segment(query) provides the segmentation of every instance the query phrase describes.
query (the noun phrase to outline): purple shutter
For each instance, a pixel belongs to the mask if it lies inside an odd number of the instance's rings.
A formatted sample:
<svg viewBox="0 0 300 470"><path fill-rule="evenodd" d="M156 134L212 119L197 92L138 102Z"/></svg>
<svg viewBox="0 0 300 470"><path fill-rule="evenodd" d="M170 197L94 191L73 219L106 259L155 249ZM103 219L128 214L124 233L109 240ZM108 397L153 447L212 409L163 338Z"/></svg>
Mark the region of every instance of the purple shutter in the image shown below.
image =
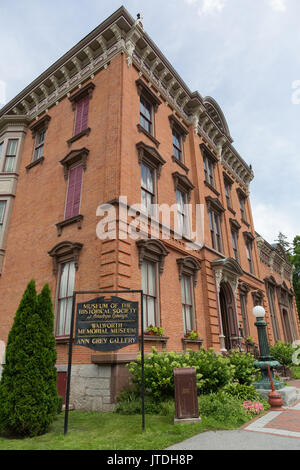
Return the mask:
<svg viewBox="0 0 300 470"><path fill-rule="evenodd" d="M76 135L80 133L81 131L81 127L82 115L83 103L81 99L76 105L75 125L74 130L74 135Z"/></svg>
<svg viewBox="0 0 300 470"><path fill-rule="evenodd" d="M89 101L89 96L86 96L79 101L77 102L76 107L75 126L74 131L74 135L76 135L87 128L88 127L88 123Z"/></svg>
<svg viewBox="0 0 300 470"><path fill-rule="evenodd" d="M83 105L82 114L81 129L82 131L88 128L88 120L89 106L89 102L90 100L88 95L87 97L83 98Z"/></svg>
<svg viewBox="0 0 300 470"><path fill-rule="evenodd" d="M79 214L80 207L81 193L82 179L83 169L82 165L76 167L71 169L69 173L69 180L67 196L65 214L65 220L75 216Z"/></svg>

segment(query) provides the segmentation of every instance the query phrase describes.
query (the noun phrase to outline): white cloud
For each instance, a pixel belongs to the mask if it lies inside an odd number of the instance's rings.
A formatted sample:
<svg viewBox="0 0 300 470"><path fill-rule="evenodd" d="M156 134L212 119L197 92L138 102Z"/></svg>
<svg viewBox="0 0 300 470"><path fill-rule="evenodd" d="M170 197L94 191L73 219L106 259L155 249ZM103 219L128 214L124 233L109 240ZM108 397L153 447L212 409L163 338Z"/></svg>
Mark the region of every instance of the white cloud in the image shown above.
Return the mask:
<svg viewBox="0 0 300 470"><path fill-rule="evenodd" d="M279 232L285 233L283 234L287 236L288 241L292 242L294 238L299 232L299 225L297 221L297 217L293 218L291 214L287 211L272 204L267 204L263 202L260 202L256 204L252 204L252 208L255 230L270 243L273 243Z"/></svg>
<svg viewBox="0 0 300 470"><path fill-rule="evenodd" d="M199 15L208 14L213 14L222 11L227 1L228 0L183 0L189 5L195 5L200 3L200 5L198 9L198 13Z"/></svg>
<svg viewBox="0 0 300 470"><path fill-rule="evenodd" d="M268 0L269 6L275 11L282 12L286 11L287 7L286 0Z"/></svg>
<svg viewBox="0 0 300 470"><path fill-rule="evenodd" d="M198 10L198 14L200 15L205 14L213 14L222 11L224 7L227 0L203 0L201 5Z"/></svg>

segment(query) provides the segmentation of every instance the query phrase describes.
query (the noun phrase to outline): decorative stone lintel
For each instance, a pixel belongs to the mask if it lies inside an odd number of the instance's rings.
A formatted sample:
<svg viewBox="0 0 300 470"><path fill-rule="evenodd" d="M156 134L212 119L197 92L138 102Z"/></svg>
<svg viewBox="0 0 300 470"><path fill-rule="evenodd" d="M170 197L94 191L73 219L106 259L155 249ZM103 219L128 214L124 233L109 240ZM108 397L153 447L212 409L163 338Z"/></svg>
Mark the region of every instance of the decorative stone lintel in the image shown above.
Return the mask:
<svg viewBox="0 0 300 470"><path fill-rule="evenodd" d="M152 262L157 262L159 266L159 271L162 275L164 268L164 264L165 258L169 253L169 252L161 241L153 239L148 240L138 240L136 243L139 253L139 268L141 268L143 260L146 259Z"/></svg>
<svg viewBox="0 0 300 470"><path fill-rule="evenodd" d="M80 252L84 244L79 243L75 243L68 241L63 241L54 246L48 253L51 258L52 256L53 264L53 274L56 275L58 271L59 264L68 261L74 261L75 265L75 269L78 270L79 264L79 258Z"/></svg>
<svg viewBox="0 0 300 470"><path fill-rule="evenodd" d="M136 80L136 85L137 85L139 97L140 96L144 94L146 96L153 106L155 112L157 112L158 106L162 103L160 99L156 96L154 92L148 87L144 81L141 78Z"/></svg>
<svg viewBox="0 0 300 470"><path fill-rule="evenodd" d="M189 132L173 114L172 114L170 115L169 116L169 120L172 131L173 129L174 128L181 136L183 141L185 141L186 137L189 133Z"/></svg>
<svg viewBox="0 0 300 470"><path fill-rule="evenodd" d="M44 116L44 117L40 119L30 126L30 129L32 133L32 137L35 138L37 132L38 132L41 130L45 130L45 132L48 128L49 123L51 119L51 116L47 115Z"/></svg>
<svg viewBox="0 0 300 470"><path fill-rule="evenodd" d="M76 103L86 96L89 96L90 100L92 97L95 86L95 84L91 82L85 86L81 88L75 93L69 97L69 99L72 104L72 108L74 111L76 107Z"/></svg>
<svg viewBox="0 0 300 470"><path fill-rule="evenodd" d="M198 272L201 268L200 262L191 256L185 256L187 257L180 258L176 260L178 268L179 276L179 280L181 280L183 274L187 275L192 276L194 286L198 285L197 284L197 278Z"/></svg>
<svg viewBox="0 0 300 470"><path fill-rule="evenodd" d="M178 190L183 192L183 193L187 194L188 201L190 201L192 191L195 187L188 177L177 172L173 172L172 174L174 185L175 192L178 188Z"/></svg>
<svg viewBox="0 0 300 470"><path fill-rule="evenodd" d="M61 236L63 228L66 226L76 223L77 223L78 230L82 228L82 225L83 215L78 215L60 222L56 224L57 229L58 233L58 236Z"/></svg>
<svg viewBox="0 0 300 470"><path fill-rule="evenodd" d="M147 145L143 142L141 141L136 144L136 147L138 151L138 161L140 165L143 162L148 165L152 168L157 170L157 175L159 179L161 172L161 168L166 162L155 148Z"/></svg>
<svg viewBox="0 0 300 470"><path fill-rule="evenodd" d="M81 163L85 172L87 164L87 159L89 152L90 151L86 148L80 148L82 149L73 150L65 157L60 161L60 162L64 168L64 176L66 180L68 179L68 175L70 167L74 164L77 163Z"/></svg>

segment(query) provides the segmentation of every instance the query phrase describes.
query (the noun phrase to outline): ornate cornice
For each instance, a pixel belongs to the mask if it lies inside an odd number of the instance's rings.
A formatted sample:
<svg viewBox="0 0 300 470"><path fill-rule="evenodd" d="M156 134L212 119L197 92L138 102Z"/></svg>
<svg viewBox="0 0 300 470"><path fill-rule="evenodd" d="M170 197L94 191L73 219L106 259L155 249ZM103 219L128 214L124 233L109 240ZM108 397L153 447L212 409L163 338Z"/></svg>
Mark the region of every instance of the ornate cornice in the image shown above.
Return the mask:
<svg viewBox="0 0 300 470"><path fill-rule="evenodd" d="M53 106L58 104L60 100L74 92L76 93L84 83L94 78L95 74L104 68L108 67L110 60L118 54L126 54L128 66L134 65L139 71L139 76L147 80L147 85L158 101L163 101L175 111L179 118L179 122L183 122L188 127L193 125L194 131L210 148L218 154L225 169L247 190L253 177L253 172L232 146L232 140L226 120L222 111L218 104L210 97L203 98L198 92L191 92L179 75L144 30L139 18L135 21L123 6L121 7L42 74L5 106L0 111L0 117L5 114L15 115L22 114L33 120Z"/></svg>

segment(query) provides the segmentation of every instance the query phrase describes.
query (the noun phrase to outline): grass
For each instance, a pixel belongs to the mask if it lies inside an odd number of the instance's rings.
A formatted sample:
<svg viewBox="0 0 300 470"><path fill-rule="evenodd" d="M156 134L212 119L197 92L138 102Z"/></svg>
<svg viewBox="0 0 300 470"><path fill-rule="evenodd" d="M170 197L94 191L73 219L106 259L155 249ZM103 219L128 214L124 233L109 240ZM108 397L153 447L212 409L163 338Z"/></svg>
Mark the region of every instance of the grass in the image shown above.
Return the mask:
<svg viewBox="0 0 300 470"><path fill-rule="evenodd" d="M205 418L199 423L173 425L173 417L168 416L146 415L145 422L145 431L142 432L141 415L121 415L114 413L106 413L71 411L69 417L68 435L64 436L64 413L59 414L48 433L38 437L21 439L12 439L0 436L0 450L85 450L160 450L204 431L217 429L215 422Z"/></svg>
<svg viewBox="0 0 300 470"><path fill-rule="evenodd" d="M292 370L293 375L293 379L296 380L300 379L300 366L298 365L294 365L289 368Z"/></svg>
<svg viewBox="0 0 300 470"><path fill-rule="evenodd" d="M222 429L223 430L236 429L252 419L242 411L242 414L233 402L231 407L227 403L221 404L210 397L203 396L199 403L201 405L199 409L202 420L200 423L187 424L173 424L174 416L174 401L165 403L161 414L146 414L145 421L145 432L142 431L142 421L141 414L100 413L96 412L73 411L69 413L68 434L64 436L64 413L59 414L46 434L34 438L14 439L0 435L0 450L22 450L114 450L161 450L205 431Z"/></svg>

